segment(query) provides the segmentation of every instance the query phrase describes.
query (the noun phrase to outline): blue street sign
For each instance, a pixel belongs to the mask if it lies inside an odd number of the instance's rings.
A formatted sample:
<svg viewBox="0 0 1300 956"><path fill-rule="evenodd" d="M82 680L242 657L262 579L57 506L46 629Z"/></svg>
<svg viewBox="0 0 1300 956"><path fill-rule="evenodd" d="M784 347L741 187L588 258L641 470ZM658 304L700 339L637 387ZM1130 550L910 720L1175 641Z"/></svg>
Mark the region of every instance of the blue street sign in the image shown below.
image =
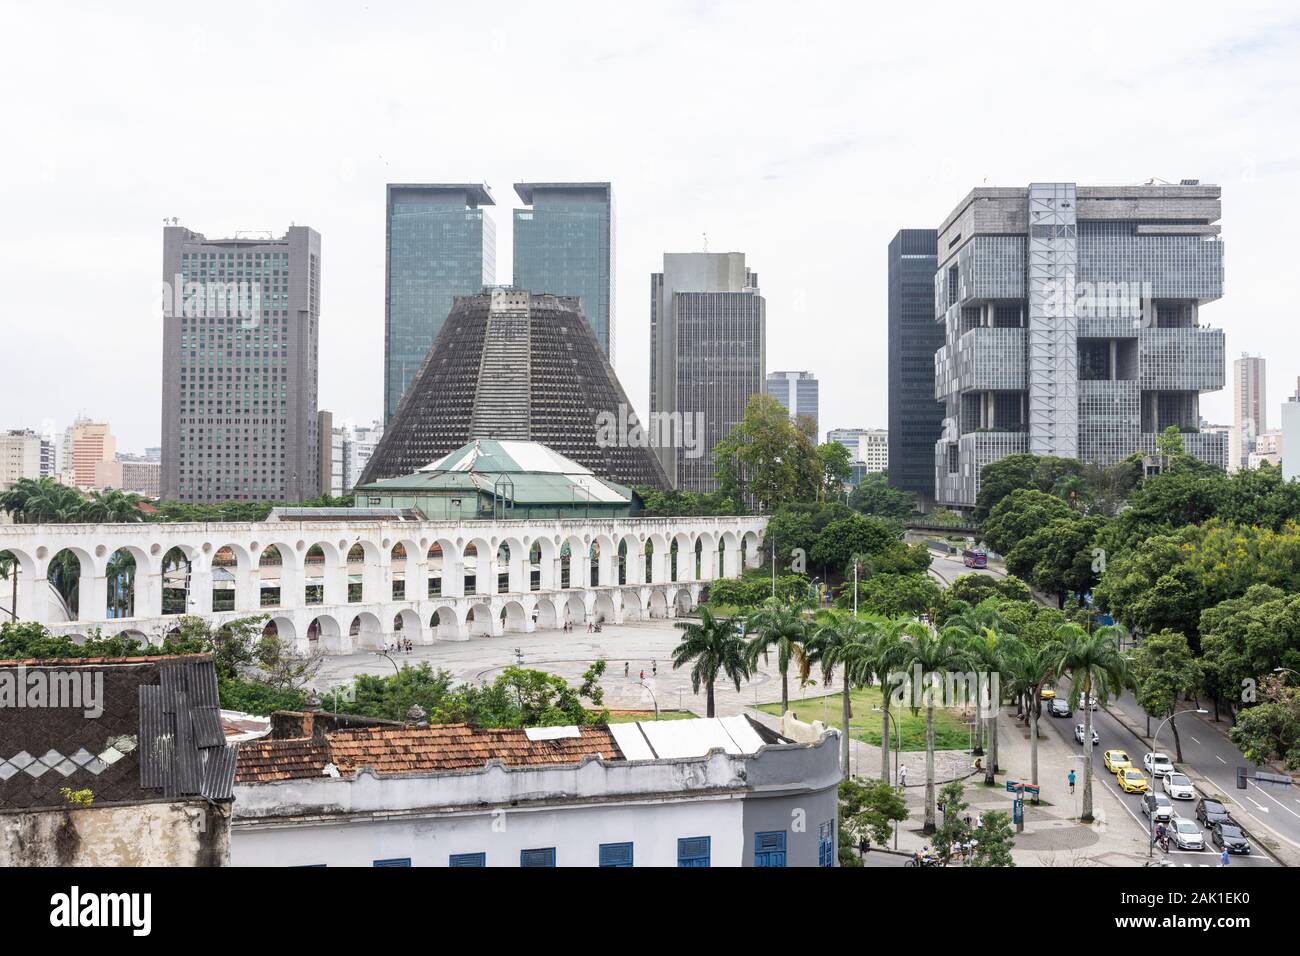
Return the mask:
<svg viewBox="0 0 1300 956"><path fill-rule="evenodd" d="M1013 823L1018 825L1023 822L1024 808L1023 800L1017 798L1013 803Z"/></svg>
<svg viewBox="0 0 1300 956"><path fill-rule="evenodd" d="M1019 792L1023 789L1024 785L1015 781L1008 780L1006 783L1006 791L1010 793L1015 793Z"/></svg>

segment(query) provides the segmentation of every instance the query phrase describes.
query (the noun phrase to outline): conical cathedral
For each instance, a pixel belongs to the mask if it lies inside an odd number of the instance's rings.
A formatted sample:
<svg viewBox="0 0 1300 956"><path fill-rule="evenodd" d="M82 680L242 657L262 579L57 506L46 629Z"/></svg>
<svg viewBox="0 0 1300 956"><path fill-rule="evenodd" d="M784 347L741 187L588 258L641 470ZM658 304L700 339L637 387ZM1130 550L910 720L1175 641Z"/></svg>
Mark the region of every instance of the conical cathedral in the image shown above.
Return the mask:
<svg viewBox="0 0 1300 956"><path fill-rule="evenodd" d="M633 408L582 312L578 299L506 288L456 299L448 318L394 414L361 479L360 485L412 473L476 439L538 442L613 482L667 488L667 478L651 449L644 446L640 430L628 427Z"/></svg>

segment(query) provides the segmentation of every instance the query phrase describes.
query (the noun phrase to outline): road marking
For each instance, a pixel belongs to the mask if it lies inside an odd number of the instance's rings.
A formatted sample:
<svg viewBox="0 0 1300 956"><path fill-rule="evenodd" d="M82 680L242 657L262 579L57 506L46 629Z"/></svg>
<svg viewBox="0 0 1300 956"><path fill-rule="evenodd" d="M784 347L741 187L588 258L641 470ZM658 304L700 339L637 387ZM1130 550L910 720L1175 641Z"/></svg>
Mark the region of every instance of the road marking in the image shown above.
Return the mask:
<svg viewBox="0 0 1300 956"><path fill-rule="evenodd" d="M1201 744L1202 743L1198 739L1193 736L1189 735L1190 739L1199 744Z"/></svg>
<svg viewBox="0 0 1300 956"><path fill-rule="evenodd" d="M1216 754L1215 757L1222 763L1226 765L1228 763L1222 757Z"/></svg>
<svg viewBox="0 0 1300 956"><path fill-rule="evenodd" d="M1269 792L1266 788L1260 787L1257 782L1254 790L1272 800L1285 810L1300 819L1300 814L1298 814L1293 810L1286 806ZM1268 812L1268 807L1261 807L1264 812ZM1254 802L1253 798L1251 802Z"/></svg>

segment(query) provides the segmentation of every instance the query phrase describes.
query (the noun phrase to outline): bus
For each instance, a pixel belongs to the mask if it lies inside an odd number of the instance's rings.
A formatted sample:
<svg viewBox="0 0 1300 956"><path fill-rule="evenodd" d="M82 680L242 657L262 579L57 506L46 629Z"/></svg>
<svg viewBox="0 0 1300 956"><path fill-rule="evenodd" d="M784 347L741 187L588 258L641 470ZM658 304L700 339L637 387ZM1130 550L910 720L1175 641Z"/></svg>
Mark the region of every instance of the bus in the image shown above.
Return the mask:
<svg viewBox="0 0 1300 956"><path fill-rule="evenodd" d="M981 548L968 549L963 550L963 557L964 565L969 568L985 568L987 565L987 554L985 550Z"/></svg>

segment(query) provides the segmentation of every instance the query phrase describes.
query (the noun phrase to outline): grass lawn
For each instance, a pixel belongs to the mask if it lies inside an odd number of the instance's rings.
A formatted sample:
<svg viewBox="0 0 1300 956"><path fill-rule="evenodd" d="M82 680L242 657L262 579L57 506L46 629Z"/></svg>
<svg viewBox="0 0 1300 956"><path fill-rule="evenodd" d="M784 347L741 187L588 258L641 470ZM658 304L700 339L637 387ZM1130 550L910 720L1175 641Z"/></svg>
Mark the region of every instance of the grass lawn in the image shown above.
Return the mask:
<svg viewBox="0 0 1300 956"><path fill-rule="evenodd" d="M880 747L882 716L876 708L880 706L881 692L878 687L857 688L851 692L851 732L854 739ZM925 747L925 709L913 714L909 707L891 708L890 747L897 746L900 734L902 751L923 751ZM968 750L972 736L960 710L936 708L934 720L936 750ZM801 721L821 720L829 726L840 727L842 707L841 693L835 695L801 698L791 695L790 708ZM759 705L759 711L780 717L780 701Z"/></svg>
<svg viewBox="0 0 1300 956"><path fill-rule="evenodd" d="M610 710L608 723L612 724L642 721L653 721L655 717L653 710L644 711ZM692 719L698 716L691 712L682 710L660 710L659 715L659 720L677 720Z"/></svg>

